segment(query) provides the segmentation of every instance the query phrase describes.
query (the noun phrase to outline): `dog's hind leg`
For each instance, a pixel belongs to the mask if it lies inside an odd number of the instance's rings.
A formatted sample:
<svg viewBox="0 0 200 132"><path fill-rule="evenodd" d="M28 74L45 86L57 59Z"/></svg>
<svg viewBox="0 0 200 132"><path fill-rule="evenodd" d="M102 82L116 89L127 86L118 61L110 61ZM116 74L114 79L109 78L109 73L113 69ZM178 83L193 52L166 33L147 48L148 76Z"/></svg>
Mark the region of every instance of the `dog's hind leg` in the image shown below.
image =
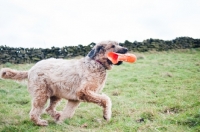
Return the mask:
<svg viewBox="0 0 200 132"><path fill-rule="evenodd" d="M42 114L44 107L45 103L46 105L47 99L49 97L45 96L37 96L36 98L35 96L32 102L32 108L30 112L30 116L31 120L35 122L37 125L43 126L47 126L48 124L49 123L45 120L40 119L40 115Z"/></svg>
<svg viewBox="0 0 200 132"><path fill-rule="evenodd" d="M53 97L50 97L50 103L48 107L46 108L46 112L52 116L56 121L57 119L60 115L61 113L57 111L56 112L56 108L55 110L56 106L61 99L61 98L55 96L51 96Z"/></svg>
<svg viewBox="0 0 200 132"><path fill-rule="evenodd" d="M103 94L101 95L96 93L92 91L84 90L82 90L79 94L79 99L83 100L84 101L95 103L103 107L103 116L105 120L109 121L111 117L111 113L112 115L111 110L112 104L110 99L107 95Z"/></svg>
<svg viewBox="0 0 200 132"><path fill-rule="evenodd" d="M45 83L41 81L39 84L41 85L38 85L38 83L35 84L31 82L28 85L29 91L32 95L33 96L32 103L32 108L29 114L30 114L30 117L33 122L38 125L43 126L47 126L48 124L49 123L45 120L40 119L40 115L42 114L43 110L48 98L47 94L46 85Z"/></svg>
<svg viewBox="0 0 200 132"><path fill-rule="evenodd" d="M61 115L58 117L57 122L57 123L61 123L64 119L68 118L72 118L72 117L74 114L77 107L79 106L80 102L78 101L68 100L68 102Z"/></svg>

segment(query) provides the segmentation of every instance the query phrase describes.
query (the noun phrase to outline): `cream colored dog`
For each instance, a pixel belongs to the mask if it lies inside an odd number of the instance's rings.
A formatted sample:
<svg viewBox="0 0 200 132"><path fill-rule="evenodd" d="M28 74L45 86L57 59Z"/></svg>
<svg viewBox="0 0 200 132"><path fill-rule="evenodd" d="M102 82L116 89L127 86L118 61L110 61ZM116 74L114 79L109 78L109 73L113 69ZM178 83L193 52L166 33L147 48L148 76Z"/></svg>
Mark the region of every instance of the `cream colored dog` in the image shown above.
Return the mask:
<svg viewBox="0 0 200 132"><path fill-rule="evenodd" d="M28 78L28 90L33 97L32 102L32 108L30 112L30 119L38 125L44 126L49 125L47 121L40 118L47 100L50 99L50 105L46 108L46 112L50 114L57 122L61 122L67 118L71 118L74 114L75 110L78 106L81 101L87 102L91 102L99 105L103 107L103 116L105 120L109 121L111 117L111 108L112 104L110 99L107 95L98 93L103 89L105 83L106 77L106 70L110 70L112 67L112 62L108 60L107 55L108 52L114 52L123 54L127 52L127 49L120 46L117 42L111 41L106 41L100 43L93 47L93 48L86 57L79 60L50 59L40 61L33 66L29 71L17 71L12 69L6 68L2 68L0 75L2 78L7 79L22 80ZM63 98L69 101L68 102L62 113L55 110L56 104ZM123 62L119 62L117 65L121 64Z"/></svg>

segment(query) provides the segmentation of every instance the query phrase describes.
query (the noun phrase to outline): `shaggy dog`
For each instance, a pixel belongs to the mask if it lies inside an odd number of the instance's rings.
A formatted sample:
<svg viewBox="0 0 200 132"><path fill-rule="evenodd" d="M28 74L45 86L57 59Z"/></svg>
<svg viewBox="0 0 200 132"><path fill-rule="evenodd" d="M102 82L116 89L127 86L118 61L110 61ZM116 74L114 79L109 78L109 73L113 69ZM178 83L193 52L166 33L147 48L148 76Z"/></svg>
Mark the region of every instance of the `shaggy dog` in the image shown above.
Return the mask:
<svg viewBox="0 0 200 132"><path fill-rule="evenodd" d="M107 57L107 52L114 52L124 54L127 52L127 48L121 47L117 42L111 41L106 41L95 45L85 58L78 60L50 59L40 61L33 66L29 71L18 71L11 69L3 67L0 74L1 78L7 79L22 80L28 78L28 90L32 96L32 108L30 112L30 117L33 122L38 125L43 126L49 125L47 121L40 118L47 100L50 99L49 105L46 109L46 112L54 118L56 122L60 123L67 118L71 118L74 114L75 110L82 101L94 103L99 105L103 107L103 116L105 120L109 121L111 117L111 108L112 104L110 99L107 95L98 93L103 89L105 83L106 77L106 70L110 70L113 64ZM57 103L63 98L68 100L67 104L62 113L55 110ZM119 62L119 63L115 65L119 65L123 62Z"/></svg>

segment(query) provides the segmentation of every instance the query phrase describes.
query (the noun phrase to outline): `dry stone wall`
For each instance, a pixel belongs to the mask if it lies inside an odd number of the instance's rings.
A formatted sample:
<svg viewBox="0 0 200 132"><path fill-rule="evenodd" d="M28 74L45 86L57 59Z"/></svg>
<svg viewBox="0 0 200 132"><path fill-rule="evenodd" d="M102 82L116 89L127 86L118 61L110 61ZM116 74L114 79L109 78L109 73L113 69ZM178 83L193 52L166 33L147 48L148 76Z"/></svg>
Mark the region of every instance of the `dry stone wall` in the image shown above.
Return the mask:
<svg viewBox="0 0 200 132"><path fill-rule="evenodd" d="M28 63L34 63L39 61L43 59L52 58L70 58L78 56L86 56L91 49L95 44L96 43L92 43L86 46L81 45L75 46L66 46L61 48L57 47L53 47L44 49L38 48L16 48L5 46L0 46L0 64L3 64L8 62L11 63L19 64ZM167 41L162 40L158 39L149 39L142 41L144 42L140 42L134 41L136 42L130 42L126 40L124 43L120 43L120 46L121 45L128 48L130 50L128 51L141 52L145 52L151 50L161 51L165 51L175 49L197 48L200 48L200 39L195 39L188 37L180 37L173 40Z"/></svg>
<svg viewBox="0 0 200 132"><path fill-rule="evenodd" d="M87 54L95 44L96 43L91 43L90 45L86 46L79 45L77 46L71 46L67 47L67 46L61 48L57 47L48 48L44 49L40 48L16 48L5 46L0 46L0 64L3 64L8 62L11 63L19 64L28 63L34 63L43 59L52 58L70 58L78 56L86 56Z"/></svg>

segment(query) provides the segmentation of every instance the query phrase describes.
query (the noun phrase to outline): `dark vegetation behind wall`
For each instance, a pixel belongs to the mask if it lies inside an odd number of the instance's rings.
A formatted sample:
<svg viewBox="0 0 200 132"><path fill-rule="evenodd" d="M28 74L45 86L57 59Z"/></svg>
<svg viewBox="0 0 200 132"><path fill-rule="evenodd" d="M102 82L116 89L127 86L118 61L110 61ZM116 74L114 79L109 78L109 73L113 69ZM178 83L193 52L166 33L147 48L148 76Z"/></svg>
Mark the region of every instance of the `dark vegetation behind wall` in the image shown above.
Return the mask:
<svg viewBox="0 0 200 132"><path fill-rule="evenodd" d="M92 43L86 46L81 45L75 46L66 46L61 48L57 47L53 47L44 49L40 48L21 48L23 47L16 48L5 46L0 46L0 64L7 63L7 62L12 63L18 64L29 63L34 63L43 59L52 58L70 58L78 56L86 56L91 49L95 44L96 43ZM142 41L144 42L136 42L138 41L131 42L127 40L123 43L119 43L121 45L128 48L130 50L128 51L139 52L144 52L153 50L158 51L164 51L176 49L181 49L200 48L200 39L195 39L188 37L179 37L175 39L167 41L158 39L150 39L152 38Z"/></svg>

